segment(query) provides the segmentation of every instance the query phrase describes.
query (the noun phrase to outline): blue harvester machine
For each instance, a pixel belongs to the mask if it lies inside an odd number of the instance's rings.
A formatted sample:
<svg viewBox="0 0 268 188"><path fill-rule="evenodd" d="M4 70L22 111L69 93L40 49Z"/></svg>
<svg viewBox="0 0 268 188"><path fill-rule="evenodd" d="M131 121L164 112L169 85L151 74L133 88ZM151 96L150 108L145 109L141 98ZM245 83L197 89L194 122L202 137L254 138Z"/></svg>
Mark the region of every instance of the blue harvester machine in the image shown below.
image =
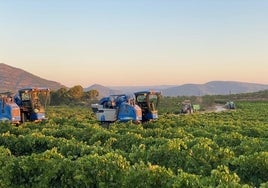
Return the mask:
<svg viewBox="0 0 268 188"><path fill-rule="evenodd" d="M0 96L0 120L6 120L12 122L10 123L19 124L20 122L31 121L41 121L47 119L45 115L45 110L46 106L49 101L50 97L50 90L47 88L38 88L30 87L32 88L28 88L20 89L16 95L14 96L9 93L2 93Z"/></svg>
<svg viewBox="0 0 268 188"><path fill-rule="evenodd" d="M12 123L17 124L21 121L20 110L19 106L14 102L14 98L10 92L5 92L7 93L1 93L0 96L0 121L9 121Z"/></svg>
<svg viewBox="0 0 268 188"><path fill-rule="evenodd" d="M120 94L122 95L111 95L107 97L102 98L98 104L92 104L91 106L93 111L96 115L98 121L105 123L106 122L116 122L114 121L124 122L128 121L139 122L154 120L158 118L158 113L156 108L157 108L161 94L161 92L153 91L142 91L134 93L133 95Z"/></svg>

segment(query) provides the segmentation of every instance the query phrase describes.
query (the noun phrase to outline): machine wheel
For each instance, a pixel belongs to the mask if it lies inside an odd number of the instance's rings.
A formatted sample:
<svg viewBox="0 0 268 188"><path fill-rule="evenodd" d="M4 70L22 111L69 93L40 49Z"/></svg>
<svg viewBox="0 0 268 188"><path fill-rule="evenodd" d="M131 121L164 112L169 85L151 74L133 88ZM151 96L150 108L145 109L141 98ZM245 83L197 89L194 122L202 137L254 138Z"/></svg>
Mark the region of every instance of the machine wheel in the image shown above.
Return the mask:
<svg viewBox="0 0 268 188"><path fill-rule="evenodd" d="M26 115L25 113L21 113L21 121L22 123L26 122L26 118L27 120Z"/></svg>
<svg viewBox="0 0 268 188"><path fill-rule="evenodd" d="M110 125L111 122L107 122L103 121L102 123L101 121L101 126L104 128L109 129Z"/></svg>

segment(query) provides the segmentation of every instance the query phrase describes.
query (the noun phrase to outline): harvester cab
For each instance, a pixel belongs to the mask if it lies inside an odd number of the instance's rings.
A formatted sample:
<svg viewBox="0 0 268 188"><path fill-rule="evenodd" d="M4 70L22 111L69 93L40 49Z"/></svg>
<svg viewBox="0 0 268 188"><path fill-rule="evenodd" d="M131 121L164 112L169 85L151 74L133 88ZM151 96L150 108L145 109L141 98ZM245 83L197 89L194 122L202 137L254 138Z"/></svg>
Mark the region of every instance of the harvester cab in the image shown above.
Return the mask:
<svg viewBox="0 0 268 188"><path fill-rule="evenodd" d="M134 93L135 95L136 100L136 104L142 109L142 121L148 121L158 119L158 113L157 109L161 95L161 92L157 91L152 91L148 90L150 91L142 91Z"/></svg>
<svg viewBox="0 0 268 188"><path fill-rule="evenodd" d="M49 102L50 98L50 90L47 88L26 88L18 90L18 94L15 98L15 102L17 103L20 108L21 116L21 120L22 122L29 121L41 121L47 119L45 115L45 111L46 107Z"/></svg>
<svg viewBox="0 0 268 188"><path fill-rule="evenodd" d="M235 109L236 107L234 102L233 101L229 101L225 104L225 108L230 109Z"/></svg>
<svg viewBox="0 0 268 188"><path fill-rule="evenodd" d="M181 108L180 112L183 114L190 114L194 112L193 106L190 100L184 100L181 104Z"/></svg>
<svg viewBox="0 0 268 188"><path fill-rule="evenodd" d="M8 121L14 124L19 124L20 120L21 122L20 110L19 106L14 102L14 97L11 93L7 92L5 93L0 93L0 121Z"/></svg>
<svg viewBox="0 0 268 188"><path fill-rule="evenodd" d="M110 95L109 97L105 97L100 100L98 104L92 104L91 106L94 113L96 114L97 120L103 123L109 123L117 121L122 122L131 121L135 122L139 122L143 119L142 118L141 110L139 106L135 104L134 99L132 96L124 94L120 95Z"/></svg>

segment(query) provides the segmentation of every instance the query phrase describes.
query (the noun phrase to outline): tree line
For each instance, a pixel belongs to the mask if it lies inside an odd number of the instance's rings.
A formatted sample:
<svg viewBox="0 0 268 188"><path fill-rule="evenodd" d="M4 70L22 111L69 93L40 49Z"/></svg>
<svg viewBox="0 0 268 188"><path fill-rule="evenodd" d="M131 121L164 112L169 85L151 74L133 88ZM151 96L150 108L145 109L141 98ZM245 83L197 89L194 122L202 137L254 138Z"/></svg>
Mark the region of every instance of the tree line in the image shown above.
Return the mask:
<svg viewBox="0 0 268 188"><path fill-rule="evenodd" d="M51 92L51 99L50 104L53 105L64 105L82 103L88 103L97 100L98 95L99 97L99 93L98 91L93 89L94 90L85 91L81 85L76 85L76 86L69 88L69 89L64 87L57 90Z"/></svg>

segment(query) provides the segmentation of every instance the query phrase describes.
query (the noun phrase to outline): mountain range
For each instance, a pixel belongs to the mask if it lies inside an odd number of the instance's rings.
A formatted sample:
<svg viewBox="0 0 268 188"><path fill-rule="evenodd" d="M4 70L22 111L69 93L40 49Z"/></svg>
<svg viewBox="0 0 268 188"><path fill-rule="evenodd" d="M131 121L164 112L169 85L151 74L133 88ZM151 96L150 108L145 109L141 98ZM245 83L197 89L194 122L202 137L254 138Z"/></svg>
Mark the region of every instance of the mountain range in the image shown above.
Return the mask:
<svg viewBox="0 0 268 188"><path fill-rule="evenodd" d="M213 81L203 84L195 84L173 85L166 85L144 86L112 86L108 87L97 84L84 88L84 91L87 91L95 89L99 92L99 97L101 97L113 94L132 93L136 91L149 90L157 90L162 91L163 96L195 96L212 95L216 95L220 94L222 95L243 93L247 93L254 92L262 90L268 90L268 85L255 83L250 83L231 81ZM56 90L65 86L58 82L45 79L40 77L18 68L13 67L3 63L0 63L0 92L12 91L14 92L21 88L30 87L47 87L53 90Z"/></svg>
<svg viewBox="0 0 268 188"><path fill-rule="evenodd" d="M163 95L166 96L193 96L214 95L226 95L230 94L247 93L256 92L262 90L266 90L268 89L268 85L263 84L251 83L240 82L232 81L213 81L203 84L186 84L169 88L163 90Z"/></svg>
<svg viewBox="0 0 268 188"><path fill-rule="evenodd" d="M187 84L176 86L165 85L145 86L138 86L132 87L126 86L106 87L98 85L99 86L94 88L92 87L88 87L87 90L95 89L99 91L101 97L103 93L109 94L122 93L132 93L136 91L151 90L156 90L161 91L163 96L169 96L173 97L180 96L192 96L215 95L223 95L243 93L248 93L255 92L268 89L268 85L263 84L251 83L232 81L213 81L203 84Z"/></svg>
<svg viewBox="0 0 268 188"><path fill-rule="evenodd" d="M0 92L6 92L8 91L15 92L19 89L29 87L47 87L53 90L60 89L58 88L64 87L63 85L57 82L44 79L30 73L18 68L13 67L3 63L0 63Z"/></svg>

